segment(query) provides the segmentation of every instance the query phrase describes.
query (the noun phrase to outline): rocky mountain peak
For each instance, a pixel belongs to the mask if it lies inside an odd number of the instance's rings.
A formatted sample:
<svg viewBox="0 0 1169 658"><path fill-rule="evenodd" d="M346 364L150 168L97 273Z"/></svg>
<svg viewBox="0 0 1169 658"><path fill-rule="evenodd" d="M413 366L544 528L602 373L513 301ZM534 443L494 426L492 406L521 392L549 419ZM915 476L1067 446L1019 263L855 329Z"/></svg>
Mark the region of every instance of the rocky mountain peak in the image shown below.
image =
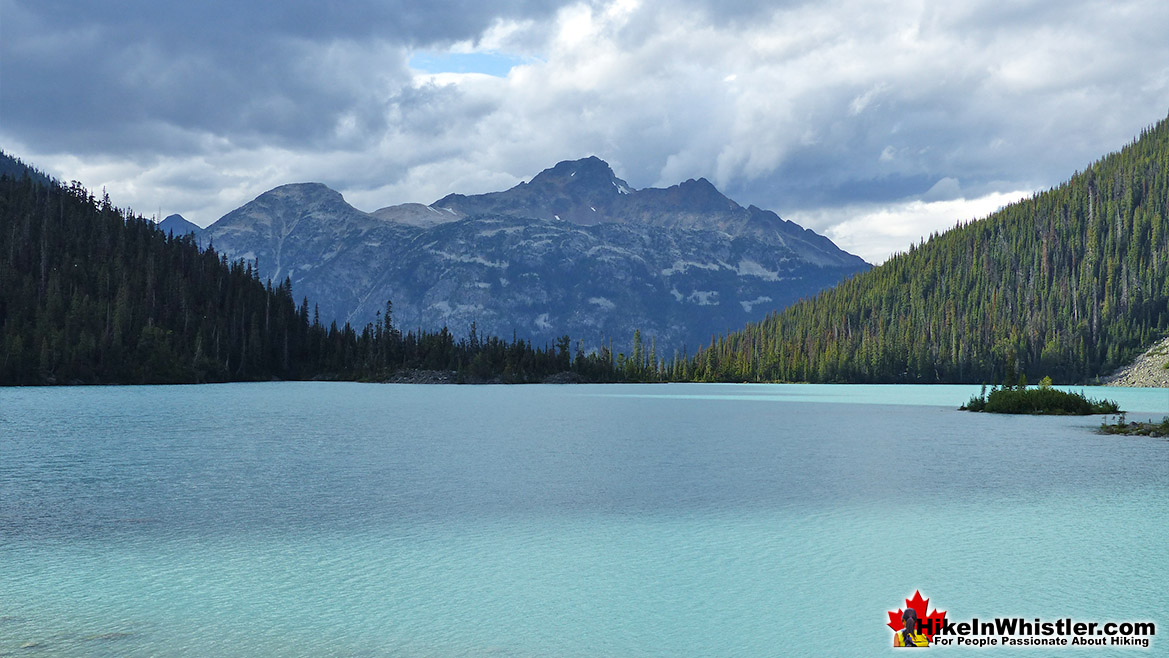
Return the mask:
<svg viewBox="0 0 1169 658"><path fill-rule="evenodd" d="M452 214L454 218L494 214L558 221L587 225L620 220L612 214L622 198L634 192L626 182L616 177L609 164L594 155L580 160L564 161L537 174L530 182L522 183L504 191L471 196L451 194L435 202L432 207Z"/></svg>
<svg viewBox="0 0 1169 658"><path fill-rule="evenodd" d="M630 189L627 183L617 177L608 163L594 155L586 158L572 161L563 161L535 176L528 185L537 188L544 187L586 189L594 190L606 196L621 193L628 193Z"/></svg>
<svg viewBox="0 0 1169 658"><path fill-rule="evenodd" d="M193 234L198 237L202 235L203 229L191 222L187 220L180 214L171 214L158 223L157 227L165 233L178 236Z"/></svg>
<svg viewBox="0 0 1169 658"><path fill-rule="evenodd" d="M288 275L295 283L308 273L329 263L336 255L336 243L356 239L384 222L349 205L340 193L320 183L297 183L279 186L260 195L250 202L224 216L205 230L220 252L232 259L241 258L259 263L266 275L278 282Z"/></svg>
<svg viewBox="0 0 1169 658"><path fill-rule="evenodd" d="M721 212L736 211L742 209L738 204L724 195L706 178L690 179L676 186L676 200L677 204L684 207L693 212ZM669 188L672 192L675 188Z"/></svg>
<svg viewBox="0 0 1169 658"><path fill-rule="evenodd" d="M331 224L339 221L350 221L357 217L365 218L369 216L349 205L340 193L321 183L309 182L282 185L260 194L255 199L220 219L214 226L220 229L237 224L252 224L259 223L264 225L287 224L305 220L315 223Z"/></svg>
<svg viewBox="0 0 1169 658"><path fill-rule="evenodd" d="M403 224L427 226L478 216L505 216L565 222L585 226L608 223L676 229L717 231L733 237L750 236L776 246L791 247L803 259L818 266L867 267L862 260L837 248L829 239L781 218L773 212L751 207L745 208L723 194L706 178L691 179L666 188L633 189L615 175L609 164L594 155L583 159L562 161L538 174L528 183L521 183L505 191L476 195L451 194L431 205L427 212L402 206L377 211L377 216Z"/></svg>
<svg viewBox="0 0 1169 658"><path fill-rule="evenodd" d="M256 200L270 199L275 200L294 200L298 202L308 201L313 202L330 202L343 201L342 195L338 192L319 182L307 182L281 185L260 195Z"/></svg>

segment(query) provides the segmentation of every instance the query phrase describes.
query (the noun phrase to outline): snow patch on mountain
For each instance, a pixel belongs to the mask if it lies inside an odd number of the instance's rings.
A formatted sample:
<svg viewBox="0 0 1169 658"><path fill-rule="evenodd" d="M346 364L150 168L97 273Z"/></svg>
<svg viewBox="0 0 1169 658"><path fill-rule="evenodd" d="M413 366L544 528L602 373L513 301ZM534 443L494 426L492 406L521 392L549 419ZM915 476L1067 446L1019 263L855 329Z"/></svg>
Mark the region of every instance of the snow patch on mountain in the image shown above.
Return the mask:
<svg viewBox="0 0 1169 658"><path fill-rule="evenodd" d="M767 303L772 301L772 298L768 296L759 296L749 301L741 301L739 302L745 312L750 313L752 312L754 307L761 304Z"/></svg>
<svg viewBox="0 0 1169 658"><path fill-rule="evenodd" d="M469 256L462 254L457 254L435 249L430 249L429 252L446 260L462 263L477 264L492 268L503 269L509 266L507 261L495 261L489 260L480 255Z"/></svg>
<svg viewBox="0 0 1169 658"><path fill-rule="evenodd" d="M779 272L769 270L754 260L746 259L740 260L736 270L740 276L748 276L757 277L769 281L776 281L780 280Z"/></svg>
<svg viewBox="0 0 1169 658"><path fill-rule="evenodd" d="M721 269L721 265L717 264L684 261L678 260L673 263L671 267L661 270L661 276L671 276L675 274L684 273L690 268L695 268L707 270L717 270Z"/></svg>
<svg viewBox="0 0 1169 658"><path fill-rule="evenodd" d="M478 232L478 237L494 237L500 233L507 234L522 233L524 227L510 226L508 227L489 229Z"/></svg>
<svg viewBox="0 0 1169 658"><path fill-rule="evenodd" d="M713 306L721 304L718 300L719 295L718 291L700 291L694 290L686 299L690 302L700 306Z"/></svg>
<svg viewBox="0 0 1169 658"><path fill-rule="evenodd" d="M610 311L616 308L616 305L610 300L604 297L592 297L588 299L588 303L597 306L606 311Z"/></svg>

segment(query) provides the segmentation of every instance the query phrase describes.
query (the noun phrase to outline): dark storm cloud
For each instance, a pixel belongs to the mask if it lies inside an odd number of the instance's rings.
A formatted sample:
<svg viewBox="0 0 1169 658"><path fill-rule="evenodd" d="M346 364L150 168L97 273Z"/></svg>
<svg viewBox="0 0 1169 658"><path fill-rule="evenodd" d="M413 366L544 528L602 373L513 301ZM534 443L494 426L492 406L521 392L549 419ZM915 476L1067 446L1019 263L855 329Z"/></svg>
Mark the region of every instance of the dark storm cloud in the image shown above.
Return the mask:
<svg viewBox="0 0 1169 658"><path fill-rule="evenodd" d="M274 3L212 1L196 3L127 1L110 3L3 0L0 54L3 62L0 110L6 129L39 150L84 153L159 151L170 154L203 150L209 134L239 145L317 145L334 137L339 122L351 127L351 132L370 134L384 128L384 92L409 81L404 55L406 47L473 39L499 18L544 15L556 7L546 2L307 2L302 0Z"/></svg>
<svg viewBox="0 0 1169 658"><path fill-rule="evenodd" d="M159 2L155 0L124 0L112 2L87 2L83 0L45 0L36 2L11 2L42 18L46 24L68 29L78 26L100 26L116 34L145 36L152 33L174 42L187 41L214 47L225 47L234 42L272 34L314 40L335 38L358 39L386 39L410 45L474 38L496 18L539 17L554 11L558 3L532 0L498 0L491 2L440 0L354 0L345 2L314 0L282 0L278 2L262 2L243 0L210 0L188 3Z"/></svg>
<svg viewBox="0 0 1169 658"><path fill-rule="evenodd" d="M966 190L977 190L992 182L1002 182L1004 176L1032 177L1038 164L1067 168L1066 162L1043 162L1033 157L1025 163L1006 161L987 151L997 138L1012 131L993 116L965 116L962 108L950 106L942 93L940 98L926 109L893 100L867 109L856 116L849 116L847 99L841 99L838 120L823 122L811 144L793 146L763 180L741 179L730 183L730 189L774 207L799 208L869 202L885 203L926 193L943 177L960 177ZM1030 179L1013 182L1030 187ZM1010 148L1021 148L1024 144L1013 144Z"/></svg>

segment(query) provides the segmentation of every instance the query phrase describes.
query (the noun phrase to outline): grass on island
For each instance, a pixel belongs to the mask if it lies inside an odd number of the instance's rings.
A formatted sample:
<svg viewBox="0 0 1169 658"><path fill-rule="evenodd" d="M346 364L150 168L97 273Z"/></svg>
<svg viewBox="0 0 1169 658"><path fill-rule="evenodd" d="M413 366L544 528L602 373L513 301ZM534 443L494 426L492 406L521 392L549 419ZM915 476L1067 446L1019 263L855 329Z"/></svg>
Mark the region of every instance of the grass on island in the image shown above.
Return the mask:
<svg viewBox="0 0 1169 658"><path fill-rule="evenodd" d="M959 409L967 411L1012 414L1059 415L1086 415L1119 413L1119 408L1116 401L1089 399L1082 393L1070 393L1053 388L1051 379L1047 376L1037 387L1027 388L1025 379L1021 377L1018 386L993 387L988 394L984 385L981 393L973 397Z"/></svg>

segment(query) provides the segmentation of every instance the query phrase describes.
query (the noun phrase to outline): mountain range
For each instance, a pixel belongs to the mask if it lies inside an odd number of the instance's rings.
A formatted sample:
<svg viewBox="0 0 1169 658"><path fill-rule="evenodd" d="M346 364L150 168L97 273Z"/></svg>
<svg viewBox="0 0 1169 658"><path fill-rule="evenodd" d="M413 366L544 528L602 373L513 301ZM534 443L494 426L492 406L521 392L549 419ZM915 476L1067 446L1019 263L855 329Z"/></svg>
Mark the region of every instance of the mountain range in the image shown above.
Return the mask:
<svg viewBox="0 0 1169 658"><path fill-rule="evenodd" d="M713 338L870 268L863 260L836 247L829 239L754 206L744 208L722 194L706 179L689 180L668 188L634 189L615 175L608 163L592 157L561 163L506 191L475 195L452 194L428 205L412 203L363 212L349 205L339 193L319 183L290 184L270 190L200 231L178 215L164 219L164 230L195 234L231 259L253 261L262 279L290 279L294 294L314 302L322 319L364 325L393 301L393 321L400 327L434 329L445 326L460 336L474 324L479 332L549 343L566 334L593 347L613 338L622 345L639 329L663 350L693 350Z"/></svg>

